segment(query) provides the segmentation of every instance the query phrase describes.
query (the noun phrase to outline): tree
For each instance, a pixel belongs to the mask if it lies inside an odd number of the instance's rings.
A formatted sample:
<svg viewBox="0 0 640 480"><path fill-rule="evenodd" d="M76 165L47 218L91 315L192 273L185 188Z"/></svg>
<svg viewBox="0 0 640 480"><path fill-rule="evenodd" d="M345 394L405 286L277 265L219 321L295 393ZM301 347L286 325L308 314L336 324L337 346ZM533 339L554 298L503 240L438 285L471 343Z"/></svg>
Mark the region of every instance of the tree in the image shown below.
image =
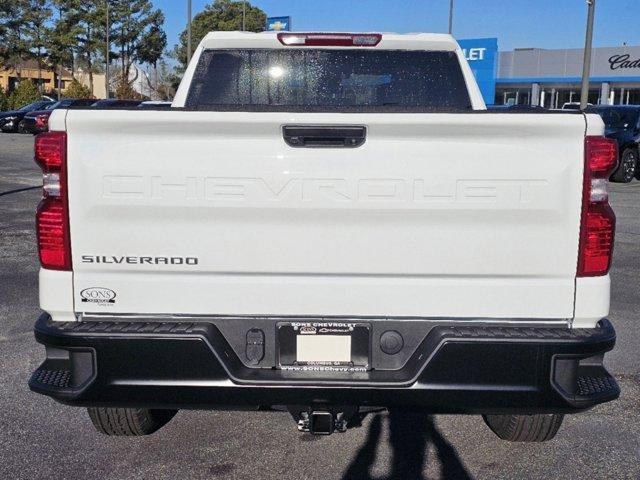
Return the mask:
<svg viewBox="0 0 640 480"><path fill-rule="evenodd" d="M229 0L216 0L211 4L206 6L203 11L195 15L192 21L192 44L194 49L209 31L225 31L242 30L243 8L244 2L245 16L245 31L258 32L264 30L267 14L259 8L253 6L248 2ZM187 54L187 29L180 34L179 44L175 46L172 55L182 66L182 70L186 69L188 63Z"/></svg>
<svg viewBox="0 0 640 480"><path fill-rule="evenodd" d="M47 50L51 15L50 0L13 0L9 1L3 0L0 5L0 64L6 67L15 69L19 79L22 65L27 59L36 59L38 67L38 89L42 93L42 69L47 56Z"/></svg>
<svg viewBox="0 0 640 480"><path fill-rule="evenodd" d="M75 27L75 35L76 51L79 58L86 67L89 77L89 87L92 93L94 88L93 74L95 70L95 61L102 49L106 40L103 32L106 26L106 4L103 0L98 2L91 0L72 0L75 4L69 19Z"/></svg>
<svg viewBox="0 0 640 480"><path fill-rule="evenodd" d="M78 34L78 27L74 23L72 16L75 0L53 0L53 5L55 12L55 20L53 28L50 29L47 46L49 62L55 67L59 75L63 68L68 67L73 76L74 50L76 46L76 37ZM58 99L62 95L58 84L57 86L58 90Z"/></svg>
<svg viewBox="0 0 640 480"><path fill-rule="evenodd" d="M132 64L140 62L156 67L166 47L166 35L163 29L164 16L160 10L154 8L151 0L0 0L0 65L17 70L18 80L21 76L20 66L28 59L37 59L39 75L38 86L41 92L41 69L51 65L60 72L64 67L69 68L74 76L76 66L80 64L89 76L89 87L93 93L93 73L98 71L106 38L106 8L109 3L111 43L117 48L112 58L119 60L121 67L121 79L130 82Z"/></svg>
<svg viewBox="0 0 640 480"><path fill-rule="evenodd" d="M28 0L13 0L0 2L0 64L8 69L15 69L19 79L21 76L21 66L25 59L29 57L29 44L26 32L26 25L25 16L28 9Z"/></svg>
<svg viewBox="0 0 640 480"><path fill-rule="evenodd" d="M11 33L15 26L14 24L17 8L17 2L3 1L0 4L0 65L4 64L11 55L11 44L10 46Z"/></svg>
<svg viewBox="0 0 640 480"><path fill-rule="evenodd" d="M156 70L158 61L162 58L165 49L167 45L167 38L165 33L162 28L165 18L162 12L157 10L150 16L150 25L149 29L143 36L140 41L140 45L138 51L138 59L141 63L145 63L151 66Z"/></svg>
<svg viewBox="0 0 640 480"><path fill-rule="evenodd" d="M20 9L19 2L3 1L0 4L0 65L5 65L11 58L13 54L12 42L15 32L16 26L17 14Z"/></svg>
<svg viewBox="0 0 640 480"><path fill-rule="evenodd" d="M17 109L23 106L36 101L40 99L41 97L39 90L33 82L29 80L22 80L8 98L9 109Z"/></svg>
<svg viewBox="0 0 640 480"><path fill-rule="evenodd" d="M149 56L151 50L145 50L142 44L150 39L162 42L164 37L161 25L165 18L159 9L154 10L151 0L111 0L110 4L113 12L112 24L113 32L113 43L118 48L117 57L121 66L120 76L122 81L128 81L133 63L143 61L142 55L146 55L143 60L147 61L154 56Z"/></svg>
<svg viewBox="0 0 640 480"><path fill-rule="evenodd" d="M31 58L35 58L38 66L38 91L42 94L42 75L43 61L46 51L47 42L50 30L48 26L52 13L48 0L27 0L25 4L25 9L22 18L26 36L26 48Z"/></svg>
<svg viewBox="0 0 640 480"><path fill-rule="evenodd" d="M73 79L71 83L67 88L64 94L64 97L69 98L93 98L93 93L90 88L85 85L81 84L77 79Z"/></svg>
<svg viewBox="0 0 640 480"><path fill-rule="evenodd" d="M153 89L155 97L154 99L161 100L173 100L177 86L174 81L175 73L169 67L164 59L160 59L157 66L154 71L155 75L154 85ZM179 79L177 83L179 85Z"/></svg>
<svg viewBox="0 0 640 480"><path fill-rule="evenodd" d="M128 78L123 77L121 73L117 77L116 82L115 97L118 99L142 99L142 97L139 93L135 91L128 79Z"/></svg>

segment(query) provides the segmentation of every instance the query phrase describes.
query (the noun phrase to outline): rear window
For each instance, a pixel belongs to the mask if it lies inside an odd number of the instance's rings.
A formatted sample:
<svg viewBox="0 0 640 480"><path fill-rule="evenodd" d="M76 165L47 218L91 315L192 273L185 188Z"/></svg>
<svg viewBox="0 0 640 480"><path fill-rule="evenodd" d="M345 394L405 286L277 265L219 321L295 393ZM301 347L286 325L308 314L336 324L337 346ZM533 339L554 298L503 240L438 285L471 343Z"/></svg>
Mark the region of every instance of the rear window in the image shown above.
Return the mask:
<svg viewBox="0 0 640 480"><path fill-rule="evenodd" d="M461 68L454 52L429 51L361 50L251 49L235 50L208 50L203 53L197 66L186 102L186 108L213 110L268 111L424 112L471 110L471 104Z"/></svg>

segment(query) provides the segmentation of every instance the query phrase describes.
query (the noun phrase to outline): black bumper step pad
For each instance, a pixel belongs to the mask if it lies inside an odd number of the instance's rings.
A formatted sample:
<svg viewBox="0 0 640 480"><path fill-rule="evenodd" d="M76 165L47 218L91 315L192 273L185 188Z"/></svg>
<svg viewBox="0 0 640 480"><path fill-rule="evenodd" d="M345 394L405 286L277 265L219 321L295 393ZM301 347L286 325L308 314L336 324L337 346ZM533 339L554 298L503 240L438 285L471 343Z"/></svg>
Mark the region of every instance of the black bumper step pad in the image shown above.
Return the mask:
<svg viewBox="0 0 640 480"><path fill-rule="evenodd" d="M581 376L577 378L577 394L582 397L589 397L614 392L619 390L618 384L612 376L601 376L597 377Z"/></svg>
<svg viewBox="0 0 640 480"><path fill-rule="evenodd" d="M69 388L71 380L72 372L69 370L50 370L42 368L35 371L32 378L34 382L50 387L53 387L57 389L64 389Z"/></svg>

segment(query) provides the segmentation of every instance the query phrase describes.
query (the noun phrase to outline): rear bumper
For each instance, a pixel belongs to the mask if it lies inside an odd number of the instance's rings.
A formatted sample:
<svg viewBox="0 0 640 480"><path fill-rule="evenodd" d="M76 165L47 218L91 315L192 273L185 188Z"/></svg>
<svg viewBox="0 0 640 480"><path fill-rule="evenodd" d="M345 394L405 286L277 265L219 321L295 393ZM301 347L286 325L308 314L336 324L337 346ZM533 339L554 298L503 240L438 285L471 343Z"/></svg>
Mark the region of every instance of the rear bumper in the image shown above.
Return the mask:
<svg viewBox="0 0 640 480"><path fill-rule="evenodd" d="M128 406L166 408L206 408L239 409L294 405L346 405L380 407L398 407L440 413L504 413L569 412L582 410L619 397L619 386L602 365L604 353L613 349L616 334L610 322L603 319L595 329L571 329L560 327L483 326L440 322L431 326L408 359L400 368L365 372L296 372L247 366L227 340L215 318L181 322L146 321L130 319L106 321L53 322L46 313L35 324L35 337L47 350L47 358L31 377L29 385L32 390L68 404L83 406Z"/></svg>

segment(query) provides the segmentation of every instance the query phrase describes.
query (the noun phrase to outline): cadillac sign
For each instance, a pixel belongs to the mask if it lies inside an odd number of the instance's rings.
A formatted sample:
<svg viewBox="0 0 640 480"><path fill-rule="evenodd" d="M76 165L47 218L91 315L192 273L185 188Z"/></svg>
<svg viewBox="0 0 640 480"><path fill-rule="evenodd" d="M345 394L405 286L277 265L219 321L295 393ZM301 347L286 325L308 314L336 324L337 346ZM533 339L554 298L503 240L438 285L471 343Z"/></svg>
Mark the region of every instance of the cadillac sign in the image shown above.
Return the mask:
<svg viewBox="0 0 640 480"><path fill-rule="evenodd" d="M640 58L632 60L631 55L627 54L620 54L611 56L608 60L611 70L640 68Z"/></svg>

